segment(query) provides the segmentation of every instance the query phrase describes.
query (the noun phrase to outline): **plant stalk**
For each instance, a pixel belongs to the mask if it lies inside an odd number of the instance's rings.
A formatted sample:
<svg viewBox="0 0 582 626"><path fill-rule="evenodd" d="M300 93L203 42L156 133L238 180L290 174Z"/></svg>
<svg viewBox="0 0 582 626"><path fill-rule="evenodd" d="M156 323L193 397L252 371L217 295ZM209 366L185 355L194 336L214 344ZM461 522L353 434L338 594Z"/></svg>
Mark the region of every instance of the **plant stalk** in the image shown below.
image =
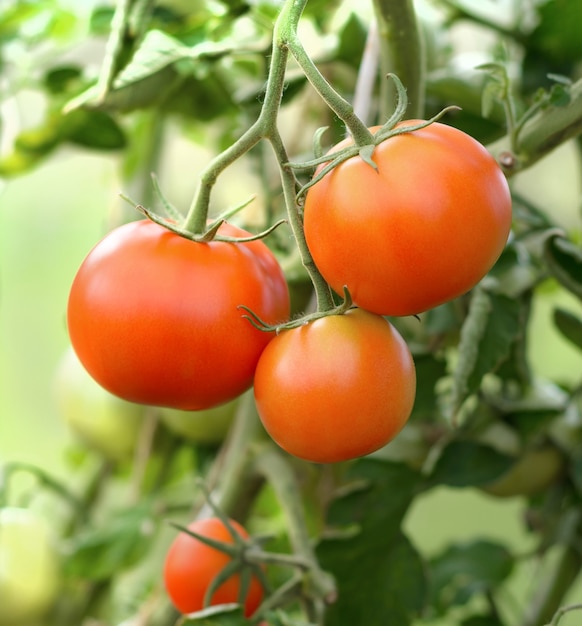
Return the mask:
<svg viewBox="0 0 582 626"><path fill-rule="evenodd" d="M412 0L373 0L378 26L380 46L380 64L382 75L386 76L391 73L396 74L406 88L408 96L408 108L406 114L408 118L422 118L424 114L425 98L425 71L424 48ZM389 118L392 109L395 94L393 83L387 80L382 80L381 87L380 113L382 121Z"/></svg>

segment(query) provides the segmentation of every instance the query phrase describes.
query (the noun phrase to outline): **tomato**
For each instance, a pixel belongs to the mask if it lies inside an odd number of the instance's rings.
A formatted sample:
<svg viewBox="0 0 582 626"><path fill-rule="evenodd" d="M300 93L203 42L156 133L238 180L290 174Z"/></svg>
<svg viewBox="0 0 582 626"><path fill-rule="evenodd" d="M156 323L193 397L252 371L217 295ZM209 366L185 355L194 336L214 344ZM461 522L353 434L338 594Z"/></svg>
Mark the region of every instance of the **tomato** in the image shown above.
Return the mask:
<svg viewBox="0 0 582 626"><path fill-rule="evenodd" d="M59 557L47 527L35 512L27 509L12 507L0 508L0 626L10 626L38 619L47 613L57 598L59 590Z"/></svg>
<svg viewBox="0 0 582 626"><path fill-rule="evenodd" d="M244 304L269 324L284 321L289 316L289 295L284 276L274 256L263 242L231 243L222 242L196 243L147 220L124 224L114 230L93 248L78 270L71 288L68 305L68 327L72 344L82 363L97 382L114 394L132 402L191 410L208 408L232 399L251 386L255 367L261 352L272 336L253 327L237 307ZM219 233L234 237L248 236L247 232L225 223Z"/></svg>
<svg viewBox="0 0 582 626"><path fill-rule="evenodd" d="M73 434L88 447L98 452L110 460L121 460L131 457L136 445L144 416L144 406L128 402L112 394L99 385L85 370L73 350L69 348L65 353L58 366L54 379L56 403L61 416Z"/></svg>
<svg viewBox="0 0 582 626"><path fill-rule="evenodd" d="M214 579L229 562L231 558L227 554L209 546L181 531L168 550L164 567L164 580L167 592L174 606L185 615L204 609L204 598L206 591ZM187 528L201 535L227 543L234 543L232 536L222 521L216 517L193 521ZM241 583L240 574L237 573L230 577L217 589L212 598L211 605L234 603L238 602ZM244 604L244 612L247 617L254 613L262 601L263 589L258 579L253 575ZM248 538L248 534L240 524L231 520L231 524L244 539Z"/></svg>
<svg viewBox="0 0 582 626"><path fill-rule="evenodd" d="M299 327L283 331L267 346L260 359L256 370L254 394L259 415L269 435L286 451L305 460L322 463L343 461L373 452L388 443L404 426L413 408L416 381L414 363L407 345L392 325L382 317L360 309L353 309L344 314L328 316Z"/></svg>
<svg viewBox="0 0 582 626"><path fill-rule="evenodd" d="M239 404L239 397L229 402L212 408L196 411L184 411L179 409L163 408L159 411L161 420L170 431L194 443L207 444L214 444L222 442L228 432Z"/></svg>
<svg viewBox="0 0 582 626"><path fill-rule="evenodd" d="M304 210L305 237L315 263L324 277L336 292L342 293L344 285L348 287L355 304L377 314L400 316L420 313L462 295L476 285L492 267L504 249L511 226L511 198L504 174L494 159L481 144L463 132L441 123L434 123L424 129L391 137L377 146L372 157L379 169L374 169L358 156L350 158L335 168L307 191ZM336 145L332 152L348 144L349 140Z"/></svg>

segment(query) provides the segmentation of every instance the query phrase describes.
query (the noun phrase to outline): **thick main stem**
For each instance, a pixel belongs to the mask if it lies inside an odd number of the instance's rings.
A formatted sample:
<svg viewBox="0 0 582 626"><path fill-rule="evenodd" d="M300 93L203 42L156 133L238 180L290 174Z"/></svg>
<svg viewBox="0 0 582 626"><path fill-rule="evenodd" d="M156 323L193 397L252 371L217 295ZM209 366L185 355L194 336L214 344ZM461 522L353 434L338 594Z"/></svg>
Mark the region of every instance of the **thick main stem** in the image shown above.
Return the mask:
<svg viewBox="0 0 582 626"><path fill-rule="evenodd" d="M390 73L397 75L407 90L408 98L407 118L422 118L424 114L425 87L424 74L424 57L422 40L412 0L374 0L374 4L378 25L380 45L380 64L382 73L385 77ZM380 113L382 120L387 119L391 110L395 94L393 84L385 79L382 83Z"/></svg>
<svg viewBox="0 0 582 626"><path fill-rule="evenodd" d="M306 593L306 611L310 619L315 621L318 625L322 623L326 604L334 601L337 593L334 579L331 575L321 569L316 557L307 528L303 505L300 497L295 475L290 464L273 445L268 445L256 455L255 466L258 472L262 474L273 488L287 519L287 527L294 554L303 558L310 565L308 575Z"/></svg>

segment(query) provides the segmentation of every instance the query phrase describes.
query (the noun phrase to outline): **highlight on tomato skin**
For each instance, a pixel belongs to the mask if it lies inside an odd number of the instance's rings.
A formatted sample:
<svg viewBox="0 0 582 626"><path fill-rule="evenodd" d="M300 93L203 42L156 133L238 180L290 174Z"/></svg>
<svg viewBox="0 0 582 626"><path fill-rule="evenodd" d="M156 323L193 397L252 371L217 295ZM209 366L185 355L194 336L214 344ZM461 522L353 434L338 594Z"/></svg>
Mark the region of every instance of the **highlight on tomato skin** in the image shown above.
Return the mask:
<svg viewBox="0 0 582 626"><path fill-rule="evenodd" d="M500 167L486 148L467 134L453 127L436 122L422 129L394 136L379 144L372 155L376 170L357 155L341 163L308 190L305 197L304 216L305 237L315 263L327 282L338 294L346 284L355 304L374 313L390 316L403 316L421 313L462 295L475 286L493 266L503 251L511 229L512 205L508 183ZM349 144L352 140L345 140L330 150L330 154ZM419 120L408 120L400 124L409 125Z"/></svg>
<svg viewBox="0 0 582 626"><path fill-rule="evenodd" d="M129 223L113 230L89 252L76 274L70 290L67 313L68 331L74 350L91 376L108 391L130 402L187 410L202 410L225 403L235 398L251 386L255 367L261 353L274 334L255 329L243 316L239 307L244 304L269 324L287 321L290 312L289 293L284 275L274 255L263 241L236 243L216 241L201 243L186 239L148 220ZM240 238L249 235L245 230L224 223L219 234Z"/></svg>
<svg viewBox="0 0 582 626"><path fill-rule="evenodd" d="M388 443L400 432L410 416L415 399L416 377L413 359L407 344L394 327L384 318L361 309L353 309L342 315L333 315L313 321L306 325L281 332L266 348L259 361L255 376L254 395L259 416L267 432L279 446L294 456L316 463L334 463L348 460L374 452Z"/></svg>
<svg viewBox="0 0 582 626"><path fill-rule="evenodd" d="M204 608L204 597L213 580L230 561L230 556L206 544L184 532L180 532L169 548L166 557L163 574L164 582L167 593L177 610L184 614L194 613ZM226 543L235 543L229 530L220 519L215 517L195 521L188 525L189 529L201 535ZM241 576L237 573L230 577L216 590L210 602L211 606L238 602L241 583ZM257 577L253 574L244 603L244 613L246 617L252 616L259 606L263 598L264 591ZM250 536L241 525L233 520L228 521L244 540Z"/></svg>

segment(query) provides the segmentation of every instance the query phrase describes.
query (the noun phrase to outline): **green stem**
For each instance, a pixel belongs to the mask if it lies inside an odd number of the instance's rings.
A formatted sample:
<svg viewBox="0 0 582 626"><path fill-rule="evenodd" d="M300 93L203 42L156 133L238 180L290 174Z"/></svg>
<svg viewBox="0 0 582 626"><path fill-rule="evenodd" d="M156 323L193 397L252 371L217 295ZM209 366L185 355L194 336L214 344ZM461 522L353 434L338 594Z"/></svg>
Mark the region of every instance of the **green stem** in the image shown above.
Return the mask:
<svg viewBox="0 0 582 626"><path fill-rule="evenodd" d="M34 476L42 486L50 490L69 503L73 511L80 512L83 510L83 502L64 485L65 484L49 475L46 471L35 465L23 462L12 462L5 465L2 471L1 481L2 485L0 502L0 506L6 506L8 501L9 483L11 477L17 472L25 472Z"/></svg>
<svg viewBox="0 0 582 626"><path fill-rule="evenodd" d="M578 546L574 545L580 531L580 516L578 516L578 531L569 544L559 547L560 552L555 565L546 575L539 588L535 590L523 622L523 626L543 626L550 623L563 602L564 597L578 577L582 566L582 556Z"/></svg>
<svg viewBox="0 0 582 626"><path fill-rule="evenodd" d="M257 120L235 143L212 160L200 175L196 191L184 224L184 228L194 234L202 234L206 228L210 200L212 189L219 175L229 166L255 146L263 137L262 125Z"/></svg>
<svg viewBox="0 0 582 626"><path fill-rule="evenodd" d="M118 69L119 58L123 49L123 45L130 14L131 5L133 0L118 0L111 24L111 33L106 45L104 60L97 84L98 98L99 102L105 98L111 87Z"/></svg>
<svg viewBox="0 0 582 626"><path fill-rule="evenodd" d="M279 166L289 222L298 246L302 260L314 284L320 311L330 310L334 304L330 289L321 276L316 268L305 241L302 222L296 198L297 190L297 183L294 173L287 165L289 159L277 127L278 114L285 83L285 78L289 49L289 40L293 39L297 48L301 48L296 36L297 26L307 0L289 0L284 6L275 24L271 60L264 101L258 118L239 140L212 161L200 176L198 187L184 225L185 229L193 233L201 233L205 230L211 193L213 187L220 173L235 161L249 151L263 139L268 139L273 147ZM357 121L367 135L371 136L361 121ZM309 58L310 66L321 76ZM349 111L344 111L349 118Z"/></svg>
<svg viewBox="0 0 582 626"><path fill-rule="evenodd" d="M228 439L223 446L207 478L207 483L212 490L211 496L215 504L228 516L244 522L256 494L262 483L262 478L252 471L252 458L251 449L258 439L262 438L264 432L257 414L252 392L248 392L242 397L233 426ZM201 518L213 515L212 508L206 503L199 508L196 517Z"/></svg>
<svg viewBox="0 0 582 626"><path fill-rule="evenodd" d="M562 617L567 613L574 611L582 611L582 603L577 603L571 605L565 606L559 609L555 614L551 622L548 626L557 626Z"/></svg>
<svg viewBox="0 0 582 626"><path fill-rule="evenodd" d="M380 44L380 63L383 76L393 73L398 76L407 90L408 98L407 118L422 118L424 114L425 90L424 76L425 72L424 52L420 33L412 0L373 0L377 18ZM382 84L381 103L380 115L383 120L388 118L393 107L392 103L394 99L394 87L392 81L384 80Z"/></svg>
<svg viewBox="0 0 582 626"><path fill-rule="evenodd" d="M305 50L299 39L295 30L288 30L285 34L285 40L289 49L308 80L329 107L345 124L353 138L356 145L361 147L373 144L373 135L354 111L353 106L338 93L326 80Z"/></svg>
<svg viewBox="0 0 582 626"><path fill-rule="evenodd" d="M570 102L565 106L551 106L532 117L519 129L518 140L520 154L518 156L530 165L547 154L559 145L572 138L582 134L582 78L570 87Z"/></svg>
<svg viewBox="0 0 582 626"><path fill-rule="evenodd" d="M287 165L288 161L285 146L276 128L271 137L271 143L277 156L287 211L289 223L296 241L303 265L308 273L313 284L317 302L317 311L321 312L330 310L335 306L330 288L321 275L314 262L305 239L302 220L297 202L296 178L291 168Z"/></svg>
<svg viewBox="0 0 582 626"><path fill-rule="evenodd" d="M518 122L514 137L516 161L514 167L505 172L508 177L531 166L565 142L582 134L582 78L569 87L570 99L566 106L549 106L540 110L534 115L528 118L524 123ZM496 154L512 150L512 137L509 135L493 146Z"/></svg>
<svg viewBox="0 0 582 626"><path fill-rule="evenodd" d="M304 510L296 477L290 464L273 444L267 444L258 453L255 459L255 466L258 472L262 474L273 488L287 519L287 527L294 554L302 558L305 562L310 564L307 581L306 594L306 612L311 619L315 619L317 624L322 623L326 604L334 600L336 593L335 582L331 576L320 568L314 551L305 520Z"/></svg>

